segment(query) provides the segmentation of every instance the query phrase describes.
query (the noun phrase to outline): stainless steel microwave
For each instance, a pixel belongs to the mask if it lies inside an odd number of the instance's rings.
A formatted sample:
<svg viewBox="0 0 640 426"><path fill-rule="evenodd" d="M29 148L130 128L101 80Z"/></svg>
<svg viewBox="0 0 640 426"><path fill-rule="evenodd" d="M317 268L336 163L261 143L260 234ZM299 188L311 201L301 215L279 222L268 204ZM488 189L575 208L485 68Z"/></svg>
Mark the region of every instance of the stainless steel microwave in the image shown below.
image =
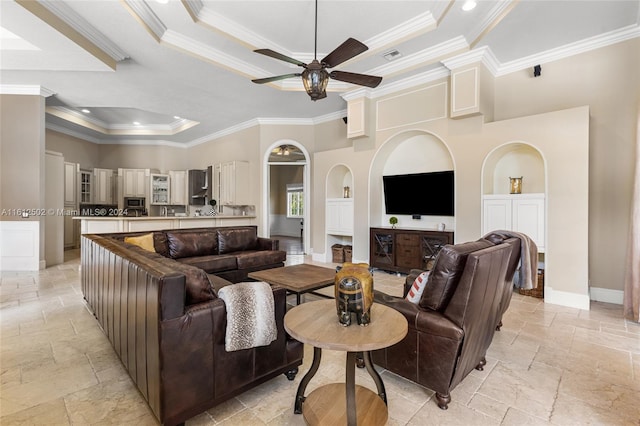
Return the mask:
<svg viewBox="0 0 640 426"><path fill-rule="evenodd" d="M124 209L144 209L145 207L145 198L143 197L125 197L124 200Z"/></svg>

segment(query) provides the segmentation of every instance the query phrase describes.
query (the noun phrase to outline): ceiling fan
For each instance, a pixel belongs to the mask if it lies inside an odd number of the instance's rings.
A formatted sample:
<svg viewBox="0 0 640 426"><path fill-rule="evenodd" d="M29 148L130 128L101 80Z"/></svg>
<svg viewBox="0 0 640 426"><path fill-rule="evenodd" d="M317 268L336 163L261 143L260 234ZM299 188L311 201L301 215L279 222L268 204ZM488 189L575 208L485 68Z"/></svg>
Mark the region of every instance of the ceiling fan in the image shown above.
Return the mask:
<svg viewBox="0 0 640 426"><path fill-rule="evenodd" d="M342 71L334 71L328 72L326 68L332 68L368 50L367 46L353 38L349 38L320 61L317 60L317 30L318 4L315 0L315 33L314 60L308 64L269 49L258 49L254 52L297 65L304 68L303 72L251 80L255 83L262 84L289 78L302 76L302 80L306 91L313 101L326 98L326 89L329 78L363 86L374 88L380 84L382 77L354 73Z"/></svg>

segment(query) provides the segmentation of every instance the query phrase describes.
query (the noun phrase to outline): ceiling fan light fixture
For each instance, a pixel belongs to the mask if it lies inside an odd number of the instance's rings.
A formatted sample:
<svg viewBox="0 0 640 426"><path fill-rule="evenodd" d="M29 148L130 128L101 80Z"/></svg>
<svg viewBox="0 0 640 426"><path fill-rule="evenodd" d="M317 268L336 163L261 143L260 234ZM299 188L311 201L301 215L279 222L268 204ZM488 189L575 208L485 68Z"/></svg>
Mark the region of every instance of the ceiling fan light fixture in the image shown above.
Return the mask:
<svg viewBox="0 0 640 426"><path fill-rule="evenodd" d="M326 97L326 90L329 78L329 73L324 69L314 69L309 67L303 71L302 76L303 84L307 93L313 101Z"/></svg>

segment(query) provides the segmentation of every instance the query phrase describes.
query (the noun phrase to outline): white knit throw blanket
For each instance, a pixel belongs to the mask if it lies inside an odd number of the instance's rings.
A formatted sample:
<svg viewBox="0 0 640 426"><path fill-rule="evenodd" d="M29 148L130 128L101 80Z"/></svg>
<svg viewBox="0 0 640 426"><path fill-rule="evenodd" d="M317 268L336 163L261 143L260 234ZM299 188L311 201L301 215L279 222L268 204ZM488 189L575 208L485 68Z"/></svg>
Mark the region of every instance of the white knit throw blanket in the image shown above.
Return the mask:
<svg viewBox="0 0 640 426"><path fill-rule="evenodd" d="M275 316L273 292L269 284L264 282L244 282L226 286L219 290L218 295L226 304L227 322L225 340L225 350L228 352L268 345L277 338L277 329Z"/></svg>
<svg viewBox="0 0 640 426"><path fill-rule="evenodd" d="M521 247L520 254L520 269L515 273L519 274L519 280L513 280L518 282L518 287L525 289L530 289L537 288L537 283L538 251L535 242L529 237L526 234L513 231L503 230L499 230L497 231L493 231L487 235L494 233L502 235L506 237L512 237L519 238Z"/></svg>

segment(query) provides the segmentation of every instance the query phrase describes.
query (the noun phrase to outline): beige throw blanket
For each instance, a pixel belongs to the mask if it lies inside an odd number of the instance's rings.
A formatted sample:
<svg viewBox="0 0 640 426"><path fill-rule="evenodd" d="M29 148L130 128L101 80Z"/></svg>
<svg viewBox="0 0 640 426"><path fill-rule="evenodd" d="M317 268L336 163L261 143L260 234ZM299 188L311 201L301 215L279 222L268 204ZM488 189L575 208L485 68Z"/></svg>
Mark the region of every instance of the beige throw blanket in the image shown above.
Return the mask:
<svg viewBox="0 0 640 426"><path fill-rule="evenodd" d="M525 289L530 289L537 288L538 249L535 243L532 239L525 234L513 231L501 230L493 231L489 234L498 234L510 238L514 237L520 239L521 250L520 253L520 267L516 273L519 274L519 280L514 280L518 287Z"/></svg>
<svg viewBox="0 0 640 426"><path fill-rule="evenodd" d="M225 339L225 350L228 352L268 345L277 338L277 328L275 318L274 302L273 293L270 285L264 282L244 282L222 287L217 294L225 303L227 315L227 323Z"/></svg>

